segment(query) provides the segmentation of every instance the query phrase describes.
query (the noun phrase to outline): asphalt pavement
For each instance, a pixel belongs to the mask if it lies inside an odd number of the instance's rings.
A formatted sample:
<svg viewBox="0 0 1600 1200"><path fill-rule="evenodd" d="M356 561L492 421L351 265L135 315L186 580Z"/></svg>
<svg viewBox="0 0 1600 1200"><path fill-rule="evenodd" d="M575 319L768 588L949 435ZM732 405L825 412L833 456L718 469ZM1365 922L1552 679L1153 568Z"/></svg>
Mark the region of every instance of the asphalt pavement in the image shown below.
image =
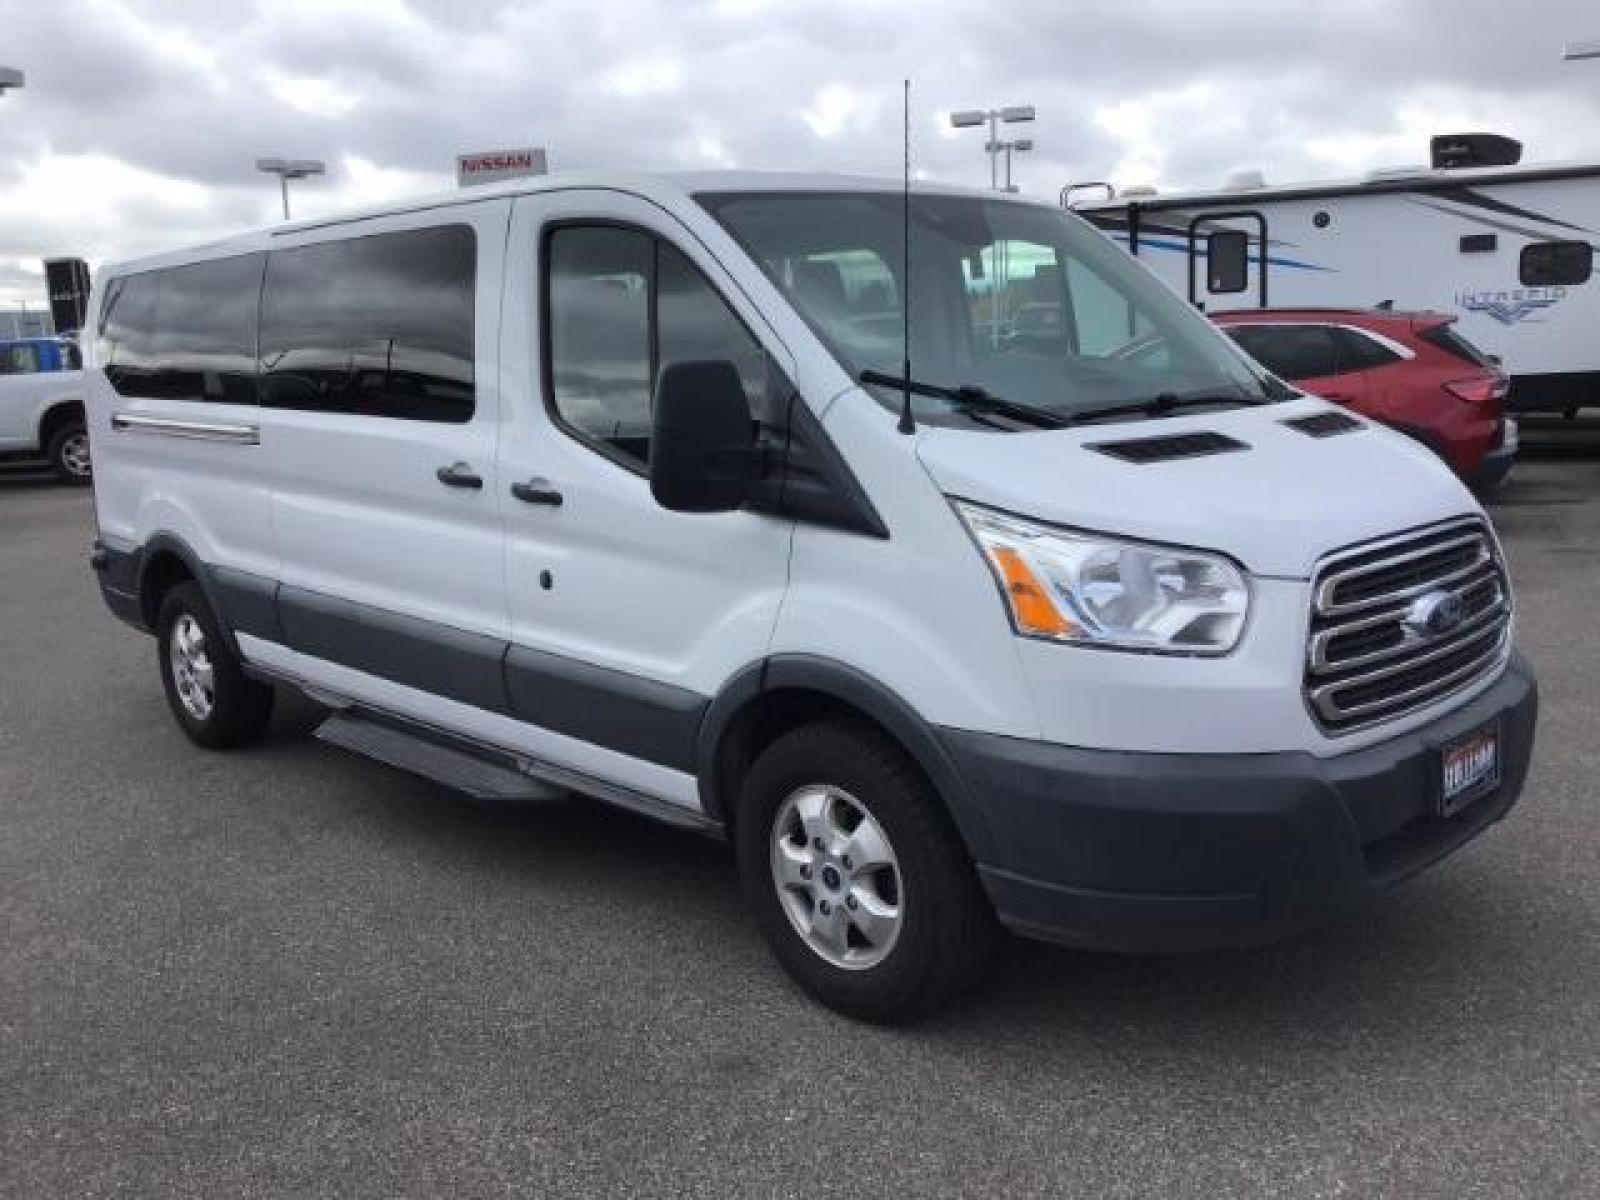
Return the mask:
<svg viewBox="0 0 1600 1200"><path fill-rule="evenodd" d="M519 808L475 803L309 739L318 712L304 700L282 704L267 744L225 757L191 748L166 713L151 643L105 613L85 561L93 519L88 497L24 472L0 473L0 1196L591 1196L1600 1197L1600 756L1600 427L1540 432L1493 509L1518 584L1520 640L1539 670L1545 707L1526 798L1506 822L1372 912L1285 944L1244 952L1167 959L1096 956L1013 942L976 1001L927 1025L892 1032L848 1023L800 996L775 966L741 908L731 861L721 847L585 801Z"/></svg>

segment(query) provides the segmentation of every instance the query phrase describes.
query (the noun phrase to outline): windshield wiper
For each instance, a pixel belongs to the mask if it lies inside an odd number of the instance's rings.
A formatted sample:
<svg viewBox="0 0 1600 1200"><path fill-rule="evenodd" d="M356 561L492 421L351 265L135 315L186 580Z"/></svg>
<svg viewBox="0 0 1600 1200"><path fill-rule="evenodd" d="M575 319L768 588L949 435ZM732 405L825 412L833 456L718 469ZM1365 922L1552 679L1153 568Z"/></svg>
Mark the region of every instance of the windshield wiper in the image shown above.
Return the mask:
<svg viewBox="0 0 1600 1200"><path fill-rule="evenodd" d="M939 385L868 369L857 376L860 382L910 392L917 395L948 400L960 411L995 414L1046 428L1061 428L1071 423L1068 418L1055 411L1006 400L973 383L950 386Z"/></svg>
<svg viewBox="0 0 1600 1200"><path fill-rule="evenodd" d="M1141 415L1151 417L1162 417L1185 408L1218 406L1231 404L1249 406L1271 403L1269 399L1252 397L1245 393L1233 392L1181 395L1170 392L1164 392L1143 400L1105 407L1074 411L1067 418L1074 424L1127 415Z"/></svg>

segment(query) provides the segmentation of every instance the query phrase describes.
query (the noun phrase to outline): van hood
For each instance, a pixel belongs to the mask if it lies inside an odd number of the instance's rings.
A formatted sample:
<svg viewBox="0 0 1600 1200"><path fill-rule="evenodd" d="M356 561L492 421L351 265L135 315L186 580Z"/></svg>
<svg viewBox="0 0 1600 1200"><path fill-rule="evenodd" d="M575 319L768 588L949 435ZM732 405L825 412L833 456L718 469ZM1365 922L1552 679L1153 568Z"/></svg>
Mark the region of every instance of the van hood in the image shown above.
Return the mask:
<svg viewBox="0 0 1600 1200"><path fill-rule="evenodd" d="M1288 419L1341 411L1319 401L1304 400L1179 417L1008 434L926 426L916 448L921 462L943 493L1056 524L1226 553L1257 575L1308 579L1317 560L1332 550L1391 533L1481 511L1471 495L1430 450L1408 438L1359 418L1360 428L1319 438L1284 423ZM1107 446L1189 434L1213 434L1243 445L1215 452L1133 461L1104 452ZM1147 457L1160 447L1116 451Z"/></svg>

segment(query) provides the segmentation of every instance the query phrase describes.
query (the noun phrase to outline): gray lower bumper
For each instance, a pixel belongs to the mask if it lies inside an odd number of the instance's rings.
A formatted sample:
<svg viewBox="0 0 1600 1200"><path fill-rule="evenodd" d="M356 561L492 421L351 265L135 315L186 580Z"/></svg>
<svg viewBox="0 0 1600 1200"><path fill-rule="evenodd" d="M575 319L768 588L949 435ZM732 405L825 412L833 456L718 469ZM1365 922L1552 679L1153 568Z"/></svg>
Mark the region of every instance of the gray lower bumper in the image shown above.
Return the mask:
<svg viewBox="0 0 1600 1200"><path fill-rule="evenodd" d="M1516 654L1499 680L1474 700L1423 729L1332 759L1297 753L1254 755L1167 755L1093 751L952 730L940 734L989 835L980 874L1002 920L1021 932L1081 946L1140 951L1193 949L1268 940L1382 893L1462 846L1508 812L1521 791L1533 748L1537 687L1527 662ZM1441 744L1491 721L1500 723L1502 779L1498 789L1448 819L1433 815Z"/></svg>

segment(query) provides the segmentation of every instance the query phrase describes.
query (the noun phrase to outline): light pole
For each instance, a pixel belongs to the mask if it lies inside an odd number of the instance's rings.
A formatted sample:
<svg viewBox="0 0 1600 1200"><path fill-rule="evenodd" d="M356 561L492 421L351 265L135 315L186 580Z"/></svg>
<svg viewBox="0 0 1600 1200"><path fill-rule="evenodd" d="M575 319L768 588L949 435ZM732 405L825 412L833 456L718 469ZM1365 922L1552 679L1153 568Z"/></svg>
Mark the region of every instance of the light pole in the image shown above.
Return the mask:
<svg viewBox="0 0 1600 1200"><path fill-rule="evenodd" d="M1004 144L999 137L998 127L1000 123L1032 122L1035 118L1035 108L1031 104L986 110L965 110L952 113L950 119L952 127L961 128L988 126L988 137L985 147L990 159L991 179L991 189L998 189L998 155Z"/></svg>
<svg viewBox="0 0 1600 1200"><path fill-rule="evenodd" d="M1004 193L1015 193L1019 189L1012 183L1012 160L1013 152L1020 153L1031 151L1034 144L1032 139L1021 138L998 142L998 148L1004 152Z"/></svg>
<svg viewBox="0 0 1600 1200"><path fill-rule="evenodd" d="M23 71L14 68L0 67L0 95L11 89L18 89L25 86L25 75Z"/></svg>
<svg viewBox="0 0 1600 1200"><path fill-rule="evenodd" d="M1600 58L1600 40L1569 42L1563 48L1562 58L1566 61L1574 61Z"/></svg>
<svg viewBox="0 0 1600 1200"><path fill-rule="evenodd" d="M324 175L326 170L324 162L317 160L290 160L279 158L261 158L256 161L256 168L260 171L278 176L281 188L283 215L286 221L290 219L289 189L288 184L289 180Z"/></svg>

